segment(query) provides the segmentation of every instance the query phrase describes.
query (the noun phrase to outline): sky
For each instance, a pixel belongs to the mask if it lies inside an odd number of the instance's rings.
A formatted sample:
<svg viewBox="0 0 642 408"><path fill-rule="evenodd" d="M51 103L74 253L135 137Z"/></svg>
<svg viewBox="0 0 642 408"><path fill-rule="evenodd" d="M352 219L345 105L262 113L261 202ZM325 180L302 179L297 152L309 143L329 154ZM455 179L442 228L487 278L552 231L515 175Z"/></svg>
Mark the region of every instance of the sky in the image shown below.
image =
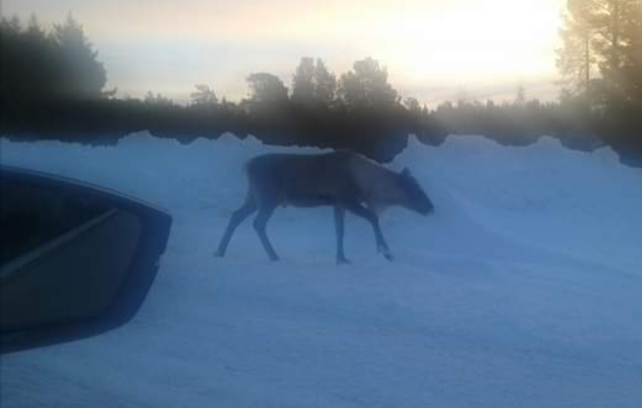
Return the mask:
<svg viewBox="0 0 642 408"><path fill-rule="evenodd" d="M34 12L43 26L64 21L69 12L81 23L107 69L110 87L117 87L119 96L140 97L148 91L159 92L180 102L187 101L196 84L208 84L218 95L237 101L248 94L246 77L253 72L270 72L279 76L288 86L300 57L309 56L322 59L337 76L349 69L355 60L373 56L387 67L392 85L405 97L412 96L429 105L460 98L477 99L513 99L519 85L524 85L528 98L554 99L559 93L554 51L559 45L558 31L563 0L224 0L2 0L2 16L19 15L24 21Z"/></svg>

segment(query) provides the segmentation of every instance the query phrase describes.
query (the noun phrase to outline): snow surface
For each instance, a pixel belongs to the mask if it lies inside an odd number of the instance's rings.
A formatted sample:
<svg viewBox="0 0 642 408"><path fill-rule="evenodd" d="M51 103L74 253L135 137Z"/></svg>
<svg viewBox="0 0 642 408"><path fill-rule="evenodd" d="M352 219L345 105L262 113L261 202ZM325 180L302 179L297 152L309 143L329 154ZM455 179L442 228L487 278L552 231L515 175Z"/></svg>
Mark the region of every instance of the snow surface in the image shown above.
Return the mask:
<svg viewBox="0 0 642 408"><path fill-rule="evenodd" d="M397 170L408 165L436 204L435 216L422 217L400 209L390 209L383 217L382 226L397 260L391 263L376 255L371 229L364 221L348 216L346 228L346 250L352 266L335 266L332 209L279 209L268 229L282 262L269 263L248 221L240 227L224 260L212 256L231 212L241 204L247 186L241 168L247 158L266 151L313 150L267 147L251 138L242 142L228 135L217 141L198 140L187 146L141 133L123 139L116 147L92 147L56 142L19 143L2 140L2 162L70 176L130 193L168 208L174 217L172 235L155 284L141 311L130 324L99 337L1 357L2 407L606 407L642 407L642 171L620 165L615 154L606 148L590 154L563 149L554 139L544 138L531 147L503 147L481 137L451 137L440 147L426 147L415 141L390 165Z"/></svg>

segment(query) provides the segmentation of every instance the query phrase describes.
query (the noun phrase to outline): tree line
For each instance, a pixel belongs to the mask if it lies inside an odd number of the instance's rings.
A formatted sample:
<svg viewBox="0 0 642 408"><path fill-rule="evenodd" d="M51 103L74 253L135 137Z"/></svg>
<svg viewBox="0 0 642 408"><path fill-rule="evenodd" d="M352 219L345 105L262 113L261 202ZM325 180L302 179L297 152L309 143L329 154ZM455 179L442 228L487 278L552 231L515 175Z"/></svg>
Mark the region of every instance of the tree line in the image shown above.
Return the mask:
<svg viewBox="0 0 642 408"><path fill-rule="evenodd" d="M642 110L642 0L568 0L563 16L563 26L560 31L562 46L558 51L557 65L564 79L561 104L575 104L586 115L592 118L597 133L608 143L614 146L620 151L633 150L638 152L642 150L642 121L639 117Z"/></svg>
<svg viewBox="0 0 642 408"><path fill-rule="evenodd" d="M440 144L448 134L482 134L504 144L526 145L543 135L558 137L566 146L589 150L605 144L613 146L624 159L631 160L642 153L642 127L637 117L642 106L641 90L640 18L630 18L631 7L640 7L640 0L569 0L562 31L563 46L558 52L558 65L566 80L562 97L556 103L527 99L523 87L518 90L514 99L503 103L462 100L444 103L433 109L422 106L416 98L403 98L389 82L387 70L379 61L369 58L356 61L350 70L338 76L329 70L323 60L304 56L294 71L290 83L269 72L255 72L246 77L250 96L236 103L219 97L209 85L196 84L189 104L178 104L162 95L150 92L143 98L118 98L116 89L106 89L107 72L81 25L71 17L49 30L42 29L34 16L24 25L16 18L0 20L0 132L14 139L47 138L97 144L115 143L120 137L135 131L148 130L158 137L172 137L186 144L198 137L215 138L228 131L243 139L250 134L269 144L346 148L361 152L380 161L389 161L406 146L408 134L416 134L424 143Z"/></svg>

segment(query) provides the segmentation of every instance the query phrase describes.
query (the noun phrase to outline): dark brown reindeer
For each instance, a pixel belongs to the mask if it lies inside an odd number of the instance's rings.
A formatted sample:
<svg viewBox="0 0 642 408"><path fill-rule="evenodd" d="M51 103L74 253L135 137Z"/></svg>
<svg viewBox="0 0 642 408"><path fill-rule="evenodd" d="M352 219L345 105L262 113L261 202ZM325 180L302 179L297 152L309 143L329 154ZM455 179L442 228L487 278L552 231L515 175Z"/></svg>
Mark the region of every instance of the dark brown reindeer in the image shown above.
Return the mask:
<svg viewBox="0 0 642 408"><path fill-rule="evenodd" d="M249 188L244 205L234 212L219 245L216 256L223 257L236 228L249 216L259 210L253 225L269 258L274 261L279 259L266 234L266 225L276 207L290 205L302 207L333 206L337 239L336 257L337 263L348 263L343 249L344 219L346 210L366 220L372 225L378 251L391 261L392 256L380 228L378 214L388 206L398 205L427 216L434 211L434 206L407 168L398 174L358 154L346 151L339 151L325 154L313 155L281 154L267 154L253 158L247 164L246 169L249 181Z"/></svg>

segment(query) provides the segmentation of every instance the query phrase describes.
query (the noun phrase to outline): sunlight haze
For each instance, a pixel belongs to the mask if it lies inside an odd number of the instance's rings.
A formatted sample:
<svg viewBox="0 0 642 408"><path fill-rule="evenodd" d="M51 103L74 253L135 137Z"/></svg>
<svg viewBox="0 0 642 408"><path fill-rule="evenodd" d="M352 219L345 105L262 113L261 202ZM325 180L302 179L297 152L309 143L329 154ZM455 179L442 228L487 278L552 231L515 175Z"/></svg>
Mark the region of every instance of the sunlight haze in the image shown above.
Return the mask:
<svg viewBox="0 0 642 408"><path fill-rule="evenodd" d="M252 72L265 71L279 75L288 86L299 59L304 56L321 57L339 77L356 60L371 56L387 66L392 84L404 96L413 96L430 105L450 98L511 99L519 85L526 86L527 96L548 99L557 97L555 60L560 12L565 0L519 0L337 1L295 1L238 0L234 2L206 0L140 0L135 2L119 0L56 0L3 0L2 17L17 15L24 21L34 12L44 26L63 21L69 12L83 24L109 74L109 87L118 87L120 96L142 96L148 91L159 92L178 101L187 101L195 83L207 83L220 95L237 101L247 95L246 77Z"/></svg>

